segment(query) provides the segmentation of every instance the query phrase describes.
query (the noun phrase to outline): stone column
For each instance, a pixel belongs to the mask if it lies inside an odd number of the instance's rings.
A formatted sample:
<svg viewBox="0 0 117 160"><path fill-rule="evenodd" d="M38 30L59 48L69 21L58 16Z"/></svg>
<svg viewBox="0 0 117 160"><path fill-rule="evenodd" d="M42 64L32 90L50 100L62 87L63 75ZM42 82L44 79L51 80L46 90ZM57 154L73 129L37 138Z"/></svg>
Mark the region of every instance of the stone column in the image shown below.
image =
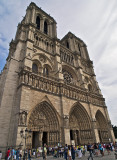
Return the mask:
<svg viewBox="0 0 117 160"><path fill-rule="evenodd" d="M52 37L55 38L57 37L56 25L55 21L52 25Z"/></svg>
<svg viewBox="0 0 117 160"><path fill-rule="evenodd" d="M90 103L88 104L89 106L90 115L91 123L92 132L93 136L92 134L93 138L93 142L97 140L96 139L98 140L99 137L97 133L99 132L95 129L97 129L96 122L96 121L95 117L93 117L91 108L91 104Z"/></svg>
<svg viewBox="0 0 117 160"><path fill-rule="evenodd" d="M32 10L32 15L31 22L34 23L35 23L35 7L33 5Z"/></svg>
<svg viewBox="0 0 117 160"><path fill-rule="evenodd" d="M55 61L55 76L60 79L63 79L62 68L62 66L60 56L60 43L56 41L55 42L55 56L56 54Z"/></svg>
<svg viewBox="0 0 117 160"><path fill-rule="evenodd" d="M40 21L40 31L44 32L44 19L41 18Z"/></svg>
<svg viewBox="0 0 117 160"><path fill-rule="evenodd" d="M92 119L92 123L94 131L95 143L96 143L100 142L98 130L96 124L96 119Z"/></svg>
<svg viewBox="0 0 117 160"><path fill-rule="evenodd" d="M70 141L70 135L69 122L69 115L64 115L64 132L65 140L65 144L70 145L71 144Z"/></svg>

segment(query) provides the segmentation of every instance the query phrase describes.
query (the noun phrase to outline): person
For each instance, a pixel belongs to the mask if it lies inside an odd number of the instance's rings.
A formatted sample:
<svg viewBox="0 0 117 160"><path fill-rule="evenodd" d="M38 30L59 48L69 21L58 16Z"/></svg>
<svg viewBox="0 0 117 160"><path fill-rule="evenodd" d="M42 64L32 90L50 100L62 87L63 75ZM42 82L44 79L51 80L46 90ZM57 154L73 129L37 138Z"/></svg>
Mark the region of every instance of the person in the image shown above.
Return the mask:
<svg viewBox="0 0 117 160"><path fill-rule="evenodd" d="M109 156L110 153L110 149L111 151L110 144L107 144L106 148Z"/></svg>
<svg viewBox="0 0 117 160"><path fill-rule="evenodd" d="M56 148L53 155L56 159L57 157L57 149Z"/></svg>
<svg viewBox="0 0 117 160"><path fill-rule="evenodd" d="M44 144L43 151L43 159L47 160L47 151L46 144Z"/></svg>
<svg viewBox="0 0 117 160"><path fill-rule="evenodd" d="M78 147L78 158L81 158L82 157L81 146L80 144Z"/></svg>
<svg viewBox="0 0 117 160"><path fill-rule="evenodd" d="M104 156L103 147L102 143L101 145L100 150L101 155Z"/></svg>
<svg viewBox="0 0 117 160"><path fill-rule="evenodd" d="M73 147L73 144L71 148L72 160L75 160L75 147Z"/></svg>
<svg viewBox="0 0 117 160"><path fill-rule="evenodd" d="M21 147L19 151L20 153L19 154L20 160L22 159L22 150Z"/></svg>
<svg viewBox="0 0 117 160"><path fill-rule="evenodd" d="M6 159L9 160L10 156L10 148L8 148L6 155Z"/></svg>
<svg viewBox="0 0 117 160"><path fill-rule="evenodd" d="M14 158L15 151L14 148L12 148L11 153L11 160L15 159Z"/></svg>
<svg viewBox="0 0 117 160"><path fill-rule="evenodd" d="M94 151L96 156L98 156L98 146L95 142L94 147Z"/></svg>
<svg viewBox="0 0 117 160"><path fill-rule="evenodd" d="M85 146L84 144L82 152L83 156L85 156L86 150L85 151Z"/></svg>
<svg viewBox="0 0 117 160"><path fill-rule="evenodd" d="M88 160L91 158L92 158L92 160L93 160L92 153L93 153L93 144L92 146L89 142L87 149L88 148L89 153L90 155L89 154Z"/></svg>
<svg viewBox="0 0 117 160"><path fill-rule="evenodd" d="M71 148L72 147L68 146L68 154L69 160L71 160Z"/></svg>
<svg viewBox="0 0 117 160"><path fill-rule="evenodd" d="M19 160L20 154L20 152L19 147L16 152L16 160Z"/></svg>
<svg viewBox="0 0 117 160"><path fill-rule="evenodd" d="M2 159L2 152L0 150L0 160Z"/></svg>
<svg viewBox="0 0 117 160"><path fill-rule="evenodd" d="M32 150L28 149L28 160L31 160L31 151Z"/></svg>
<svg viewBox="0 0 117 160"><path fill-rule="evenodd" d="M68 150L67 143L64 148L64 158L67 160Z"/></svg>

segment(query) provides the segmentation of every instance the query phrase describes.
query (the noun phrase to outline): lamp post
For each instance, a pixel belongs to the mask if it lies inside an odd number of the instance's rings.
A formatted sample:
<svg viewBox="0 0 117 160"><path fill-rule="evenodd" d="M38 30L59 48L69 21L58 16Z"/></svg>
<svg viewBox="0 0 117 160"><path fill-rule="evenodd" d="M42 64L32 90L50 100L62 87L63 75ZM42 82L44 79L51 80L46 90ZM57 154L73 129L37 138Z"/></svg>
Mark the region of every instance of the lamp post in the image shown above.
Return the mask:
<svg viewBox="0 0 117 160"><path fill-rule="evenodd" d="M26 151L26 139L30 137L31 137L31 133L32 133L31 129L29 130L26 128L24 131L23 128L20 132L20 134L21 138L25 139L25 149ZM24 156L23 158L24 160L26 155L27 156L26 154L25 156L25 150L24 152Z"/></svg>
<svg viewBox="0 0 117 160"><path fill-rule="evenodd" d="M30 137L31 137L31 133L32 133L31 129L29 130L26 128L24 132L23 128L20 132L21 138L24 138L25 140L25 149L26 147L26 139ZM28 134L29 132L29 136Z"/></svg>

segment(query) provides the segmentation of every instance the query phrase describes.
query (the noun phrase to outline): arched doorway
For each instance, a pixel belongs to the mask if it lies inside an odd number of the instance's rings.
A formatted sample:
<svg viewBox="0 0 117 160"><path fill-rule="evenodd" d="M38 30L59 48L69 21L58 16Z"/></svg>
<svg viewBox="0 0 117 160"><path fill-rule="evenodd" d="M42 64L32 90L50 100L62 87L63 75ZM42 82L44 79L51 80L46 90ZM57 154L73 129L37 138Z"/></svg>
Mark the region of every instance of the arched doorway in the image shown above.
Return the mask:
<svg viewBox="0 0 117 160"><path fill-rule="evenodd" d="M91 123L90 118L87 112L83 106L81 104L77 103L72 107L72 108L70 112L69 122L70 126L70 137L71 143L76 145L83 144L87 144L89 142L93 142L93 136L91 127Z"/></svg>
<svg viewBox="0 0 117 160"><path fill-rule="evenodd" d="M98 130L98 134L100 142L109 142L109 140L108 129L106 128L108 128L107 123L107 122L104 116L100 110L99 109L96 113L95 117L96 119L96 125Z"/></svg>
<svg viewBox="0 0 117 160"><path fill-rule="evenodd" d="M59 131L60 131L59 127L59 123L56 111L48 102L44 101L35 107L32 111L29 117L28 124L28 129L31 129L32 131L32 138L31 136L32 141L30 141L31 144L33 148L36 148L40 146L43 146L45 142L48 145L54 146L57 145L60 140L60 135Z"/></svg>

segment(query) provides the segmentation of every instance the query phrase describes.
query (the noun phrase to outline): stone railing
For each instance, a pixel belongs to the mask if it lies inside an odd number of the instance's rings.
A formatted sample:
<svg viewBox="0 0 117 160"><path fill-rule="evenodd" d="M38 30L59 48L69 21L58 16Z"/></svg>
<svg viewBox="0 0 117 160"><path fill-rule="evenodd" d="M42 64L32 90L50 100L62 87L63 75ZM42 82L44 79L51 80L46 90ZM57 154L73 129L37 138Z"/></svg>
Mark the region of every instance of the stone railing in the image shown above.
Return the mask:
<svg viewBox="0 0 117 160"><path fill-rule="evenodd" d="M87 90L71 84L65 84L63 80L57 79L53 77L44 77L43 75L39 74L35 74L31 72L26 70L22 70L19 74L19 88L22 85L26 85L34 89L40 90L44 92L48 92L48 93L57 95L62 96L64 96L68 98L73 99L84 102L86 102L101 106L105 106L105 103L104 98L103 98L99 95L94 95L93 93L89 93Z"/></svg>
<svg viewBox="0 0 117 160"><path fill-rule="evenodd" d="M62 61L74 66L74 57L72 52L68 51L68 49L67 48L63 48L63 47L62 45L60 51L60 55L61 61Z"/></svg>
<svg viewBox="0 0 117 160"><path fill-rule="evenodd" d="M53 41L48 38L46 38L39 34L35 33L34 36L34 46L36 46L52 54L54 53L54 46Z"/></svg>

